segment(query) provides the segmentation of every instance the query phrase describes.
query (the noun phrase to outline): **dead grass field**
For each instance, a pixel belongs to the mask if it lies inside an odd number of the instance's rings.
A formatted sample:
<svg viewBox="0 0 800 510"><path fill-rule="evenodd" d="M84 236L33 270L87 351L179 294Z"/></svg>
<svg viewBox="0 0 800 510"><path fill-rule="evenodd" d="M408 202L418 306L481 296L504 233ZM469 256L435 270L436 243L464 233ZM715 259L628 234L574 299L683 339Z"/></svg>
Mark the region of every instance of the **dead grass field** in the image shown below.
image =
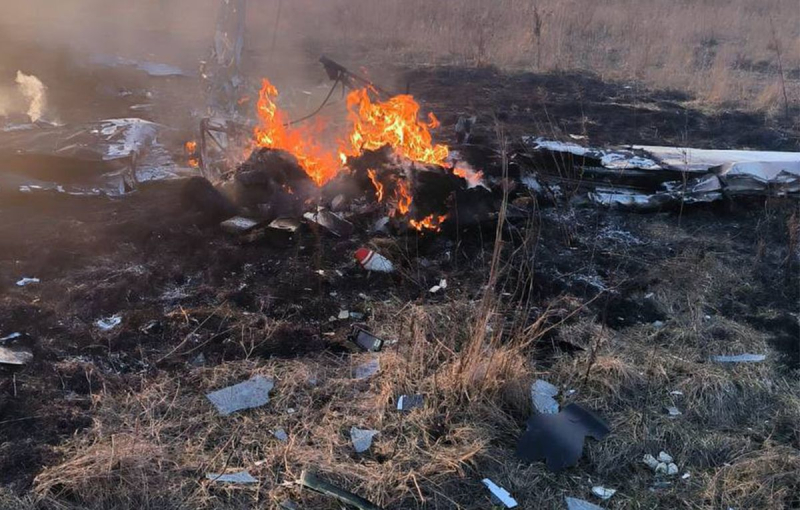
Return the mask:
<svg viewBox="0 0 800 510"><path fill-rule="evenodd" d="M736 105L775 114L784 111L781 67L789 101L795 106L800 98L800 27L796 0L535 0L333 0L322 3L305 1L287 2L282 33L312 34L325 47L341 51L341 55L376 57L374 61L412 66L446 64L493 65L503 69L522 69L542 72L586 70L607 79L639 82L655 89L672 89L690 93L703 103L716 107ZM274 6L258 8L264 23L275 15Z"/></svg>

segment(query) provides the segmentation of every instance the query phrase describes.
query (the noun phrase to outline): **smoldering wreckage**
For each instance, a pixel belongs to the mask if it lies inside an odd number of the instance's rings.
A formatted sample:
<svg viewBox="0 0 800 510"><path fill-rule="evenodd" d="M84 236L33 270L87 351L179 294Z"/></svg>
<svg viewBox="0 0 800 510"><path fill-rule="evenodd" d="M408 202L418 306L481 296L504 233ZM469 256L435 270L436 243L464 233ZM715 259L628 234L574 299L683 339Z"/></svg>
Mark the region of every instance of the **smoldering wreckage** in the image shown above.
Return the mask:
<svg viewBox="0 0 800 510"><path fill-rule="evenodd" d="M197 138L186 143L181 157L163 141L169 127L137 118L108 119L81 125L9 122L0 129L0 192L25 194L46 193L126 198L145 182L184 179L183 201L202 221L218 223L220 228L246 242L266 241L281 246L305 231L346 239L361 230L377 236L453 236L469 225L524 222L535 204L550 204L568 200L588 206L647 212L766 196L796 196L800 191L800 158L796 153L713 150L655 146L589 147L578 144L581 136L562 141L533 137L512 140L502 149L473 137L478 118L463 116L453 128L456 145L435 144L432 134L443 128L432 111L425 116L412 95L391 93L325 56L319 59L332 83L330 95L310 117L320 112L338 86L347 94L348 132L330 148L316 138L320 133L281 111L278 90L264 78L255 112L241 112L239 98L246 84L239 71L243 43L244 1L223 3L211 57L200 75L207 83L210 115L200 121ZM559 408L558 388L538 379L530 389L534 412L517 444L517 457L528 462L542 461L555 472L579 463L586 436L601 442L611 431L608 425L591 411L575 403ZM222 416L267 404L275 381L260 376L206 395ZM373 509L377 506L306 471L297 483L360 509ZM352 253L356 262L369 272L394 274L402 263L365 246ZM363 329L354 328L351 341L364 351L378 352L391 344ZM5 337L0 352L0 364L23 365L31 359L29 352L13 348L14 337ZM209 473L206 478L213 483L251 484L259 481L244 470L236 473ZM482 480L495 502L508 509L520 506L510 493L489 479ZM155 64L105 59L111 65L130 65L160 77L181 71ZM676 476L678 468L667 454L645 460L659 475ZM350 430L356 452L367 451L378 430ZM423 395L399 395L396 411L407 412L425 405ZM598 508L590 503L566 497L568 508ZM357 378L368 378L379 369L373 365L357 368ZM614 490L596 487L599 498L612 497ZM283 442L286 432L277 429L273 435ZM431 292L447 288L444 279ZM283 508L298 508L287 501Z"/></svg>

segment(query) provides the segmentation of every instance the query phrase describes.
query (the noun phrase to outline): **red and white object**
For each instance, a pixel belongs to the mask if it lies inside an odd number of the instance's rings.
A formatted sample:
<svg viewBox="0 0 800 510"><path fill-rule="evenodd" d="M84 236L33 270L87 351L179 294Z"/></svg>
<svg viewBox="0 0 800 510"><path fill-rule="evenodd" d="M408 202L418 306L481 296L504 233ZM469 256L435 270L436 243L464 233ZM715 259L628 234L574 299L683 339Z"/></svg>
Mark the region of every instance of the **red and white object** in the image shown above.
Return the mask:
<svg viewBox="0 0 800 510"><path fill-rule="evenodd" d="M366 270L371 271L387 273L390 273L394 271L394 267L391 261L390 261L378 253L366 248L360 248L355 253L355 258Z"/></svg>

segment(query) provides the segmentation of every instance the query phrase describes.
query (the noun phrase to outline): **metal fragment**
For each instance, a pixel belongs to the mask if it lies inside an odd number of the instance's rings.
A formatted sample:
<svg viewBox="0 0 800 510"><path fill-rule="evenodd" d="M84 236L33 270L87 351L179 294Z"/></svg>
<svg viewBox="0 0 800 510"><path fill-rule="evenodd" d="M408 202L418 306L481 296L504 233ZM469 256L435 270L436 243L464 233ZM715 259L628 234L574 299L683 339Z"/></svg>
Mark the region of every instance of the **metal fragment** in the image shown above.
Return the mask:
<svg viewBox="0 0 800 510"><path fill-rule="evenodd" d="M353 426L350 431L351 441L357 453L362 453L368 450L371 446L374 436L378 434L378 431L369 429L360 429Z"/></svg>
<svg viewBox="0 0 800 510"><path fill-rule="evenodd" d="M257 376L249 380L205 395L211 403L215 406L220 414L225 415L229 415L237 411L252 408L259 407L269 402L269 393L274 386L274 381L261 376Z"/></svg>

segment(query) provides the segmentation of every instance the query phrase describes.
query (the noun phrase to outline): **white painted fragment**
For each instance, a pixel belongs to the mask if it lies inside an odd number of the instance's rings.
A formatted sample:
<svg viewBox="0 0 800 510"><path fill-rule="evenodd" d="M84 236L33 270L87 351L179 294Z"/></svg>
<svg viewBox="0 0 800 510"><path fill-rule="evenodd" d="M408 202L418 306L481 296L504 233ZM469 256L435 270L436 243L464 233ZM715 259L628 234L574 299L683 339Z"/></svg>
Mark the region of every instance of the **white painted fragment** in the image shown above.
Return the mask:
<svg viewBox="0 0 800 510"><path fill-rule="evenodd" d="M223 474L219 474L211 473L206 475L206 478L214 482L234 483L245 484L251 484L258 483L258 480L251 475L248 471L242 471L237 473Z"/></svg>
<svg viewBox="0 0 800 510"><path fill-rule="evenodd" d="M518 505L517 501L511 496L509 492L495 483L490 478L486 478L481 481L489 490L495 498L501 502L507 509L516 508Z"/></svg>
<svg viewBox="0 0 800 510"><path fill-rule="evenodd" d="M599 498L605 500L609 499L617 492L616 489L611 489L600 486L596 486L592 488L592 493Z"/></svg>
<svg viewBox="0 0 800 510"><path fill-rule="evenodd" d="M206 396L209 400L217 409L219 413L226 416L240 410L258 407L262 406L269 402L269 393L274 386L274 381L260 376L257 376L247 381L207 394Z"/></svg>
<svg viewBox="0 0 800 510"><path fill-rule="evenodd" d="M371 446L374 436L378 434L378 431L369 429L360 429L353 426L350 431L351 440L355 450L358 453L362 453L368 450Z"/></svg>

